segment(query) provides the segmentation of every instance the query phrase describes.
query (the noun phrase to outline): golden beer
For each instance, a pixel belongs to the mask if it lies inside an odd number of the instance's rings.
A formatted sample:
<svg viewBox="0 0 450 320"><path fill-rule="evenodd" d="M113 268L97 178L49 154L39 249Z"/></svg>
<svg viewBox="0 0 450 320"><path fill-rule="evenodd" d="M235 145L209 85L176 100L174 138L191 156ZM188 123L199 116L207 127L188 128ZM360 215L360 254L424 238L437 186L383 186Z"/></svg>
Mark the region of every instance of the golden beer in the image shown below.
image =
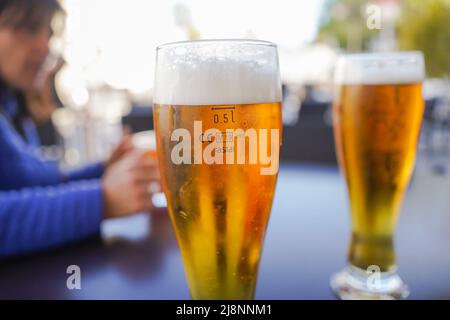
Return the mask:
<svg viewBox="0 0 450 320"><path fill-rule="evenodd" d="M169 44L158 49L154 111L154 119L162 187L167 198L168 208L178 241L192 298L197 299L254 299L259 260L274 195L277 176L279 151L281 140L281 94L276 47L268 42L229 40L212 40ZM263 156L264 151L271 155L270 165ZM273 170L267 174L263 173L271 166Z"/></svg>
<svg viewBox="0 0 450 320"><path fill-rule="evenodd" d="M171 152L175 143L169 138L176 127L186 128L193 133L194 119L203 119L203 129L216 128L223 132L227 129L238 129L245 125L252 128L281 128L281 110L280 103L225 106L155 106L155 120L160 163L165 163L161 166L162 184L167 196L169 211L178 239L193 297L219 299L235 298L248 299L254 296L258 265L264 236L272 204L277 175L260 175L261 164L188 164L176 165L171 162ZM215 123L218 114L221 120L227 113L231 122L225 123ZM246 156L250 149L247 142ZM201 140L201 136L193 138Z"/></svg>
<svg viewBox="0 0 450 320"><path fill-rule="evenodd" d="M392 238L403 195L413 170L417 143L424 107L421 83L410 84L362 85L343 85L334 106L335 132L336 147L340 165L346 178L352 215L352 238L349 254L349 262L353 265L365 270L372 265L378 265L382 272L389 271L396 265Z"/></svg>
<svg viewBox="0 0 450 320"><path fill-rule="evenodd" d="M396 273L395 256L393 241L395 227L404 194L414 168L416 149L424 108L421 83L424 77L423 55L418 52L356 54L345 56L338 61L335 80L336 89L333 107L334 132L337 155L341 170L346 180L351 213L352 233L348 256L349 267L332 277L331 284L336 294L343 299L394 299L407 297L409 290Z"/></svg>

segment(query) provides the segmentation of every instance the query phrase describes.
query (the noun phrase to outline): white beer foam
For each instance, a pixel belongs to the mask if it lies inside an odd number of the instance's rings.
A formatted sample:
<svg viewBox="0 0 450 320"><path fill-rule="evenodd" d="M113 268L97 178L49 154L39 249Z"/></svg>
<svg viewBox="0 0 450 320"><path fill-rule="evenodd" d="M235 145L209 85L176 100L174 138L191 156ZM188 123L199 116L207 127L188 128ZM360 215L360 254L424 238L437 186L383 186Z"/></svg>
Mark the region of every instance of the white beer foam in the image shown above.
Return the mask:
<svg viewBox="0 0 450 320"><path fill-rule="evenodd" d="M275 46L268 42L252 41L230 41L200 41L166 45L159 48L156 71L154 95L154 103L158 104L181 105L211 105L234 104L249 104L267 102L281 102L281 84L278 69L278 57Z"/></svg>
<svg viewBox="0 0 450 320"><path fill-rule="evenodd" d="M419 83L423 81L425 77L425 70L423 56L420 52L394 52L390 53L372 53L350 54L342 56L338 61L335 72L335 84L351 85L362 84L362 85L389 84L396 84Z"/></svg>

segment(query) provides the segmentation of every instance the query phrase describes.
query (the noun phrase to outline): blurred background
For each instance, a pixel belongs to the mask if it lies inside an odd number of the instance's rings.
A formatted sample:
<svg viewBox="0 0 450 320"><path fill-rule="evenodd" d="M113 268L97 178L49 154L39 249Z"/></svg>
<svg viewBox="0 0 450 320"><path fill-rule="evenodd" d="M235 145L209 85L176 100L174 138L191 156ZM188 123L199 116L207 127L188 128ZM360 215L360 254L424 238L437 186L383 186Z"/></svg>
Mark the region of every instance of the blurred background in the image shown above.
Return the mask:
<svg viewBox="0 0 450 320"><path fill-rule="evenodd" d="M283 85L283 119L285 127L281 160L332 165L336 163L330 116L333 71L337 56L345 52L402 50L421 50L425 53L427 74L424 90L427 104L420 144L419 162L437 174L446 174L450 157L450 88L450 0L316 0L312 1L282 0L277 1L239 0L217 1L185 0L154 1L136 0L94 0L88 1L60 0L65 12L53 20L54 34L51 44L54 75L51 79L57 103L45 114L41 116L40 133L44 146L41 152L48 158L61 161L65 166L79 166L87 162L104 158L120 138L123 127L129 127L134 132L152 129L152 94L156 45L173 41L218 38L247 38L270 40L279 46L281 74ZM382 20L374 22L370 19L378 14ZM52 108L57 109L50 118Z"/></svg>

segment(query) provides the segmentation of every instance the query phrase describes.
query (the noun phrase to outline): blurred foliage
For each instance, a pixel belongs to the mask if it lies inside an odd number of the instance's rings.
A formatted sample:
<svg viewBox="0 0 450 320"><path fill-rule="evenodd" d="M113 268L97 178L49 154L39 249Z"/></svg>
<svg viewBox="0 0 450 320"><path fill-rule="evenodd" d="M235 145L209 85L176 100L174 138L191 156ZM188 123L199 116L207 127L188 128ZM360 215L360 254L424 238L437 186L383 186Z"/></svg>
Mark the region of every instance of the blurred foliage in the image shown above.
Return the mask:
<svg viewBox="0 0 450 320"><path fill-rule="evenodd" d="M450 0L404 0L402 6L402 13L397 26L397 30L400 49L405 50L419 50L424 52L426 63L427 75L433 77L450 76Z"/></svg>
<svg viewBox="0 0 450 320"><path fill-rule="evenodd" d="M369 30L366 26L366 16L365 11L368 1L362 0L326 0L322 13L318 35L318 40L330 43L334 41L337 46L348 51L362 51L369 49L370 40L378 34L378 30Z"/></svg>
<svg viewBox="0 0 450 320"><path fill-rule="evenodd" d="M396 23L396 30L399 49L404 50L421 50L425 55L428 76L433 77L450 76L450 0L401 0L401 6L400 15ZM376 0L326 0L322 16L317 40L329 43L347 51L362 51L371 49L372 41L378 39L379 30L369 30L366 26L366 5L371 4L377 4Z"/></svg>

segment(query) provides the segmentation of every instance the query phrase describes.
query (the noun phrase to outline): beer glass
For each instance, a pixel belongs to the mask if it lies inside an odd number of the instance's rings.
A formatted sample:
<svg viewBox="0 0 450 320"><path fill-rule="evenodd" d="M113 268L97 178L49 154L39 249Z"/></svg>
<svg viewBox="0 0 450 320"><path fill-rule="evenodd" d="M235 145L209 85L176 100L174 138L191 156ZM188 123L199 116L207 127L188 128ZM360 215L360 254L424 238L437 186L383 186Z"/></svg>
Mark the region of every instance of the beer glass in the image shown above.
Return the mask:
<svg viewBox="0 0 450 320"><path fill-rule="evenodd" d="M271 210L278 170L279 149L281 142L281 89L276 46L270 42L247 40L205 40L165 44L157 48L157 57L154 96L154 123L156 132L158 157L161 170L161 182L185 267L185 271L192 299L254 299L258 267L266 228Z"/></svg>
<svg viewBox="0 0 450 320"><path fill-rule="evenodd" d="M148 130L135 133L132 137L132 143L135 149L139 150L144 153L146 157L157 160L156 145L156 138L154 130ZM152 203L155 208L167 208L166 201L164 194L161 191L160 183L155 181L149 184L149 191L152 196Z"/></svg>
<svg viewBox="0 0 450 320"><path fill-rule="evenodd" d="M346 180L351 213L352 233L348 256L348 266L341 272L332 277L331 285L336 294L344 299L392 299L405 298L408 294L407 287L396 273L395 254L393 243L394 230L404 194L414 167L417 143L424 109L421 84L424 78L424 61L421 52L394 52L384 53L350 54L339 59L335 75L335 97L333 105L334 134L337 154L341 170Z"/></svg>

